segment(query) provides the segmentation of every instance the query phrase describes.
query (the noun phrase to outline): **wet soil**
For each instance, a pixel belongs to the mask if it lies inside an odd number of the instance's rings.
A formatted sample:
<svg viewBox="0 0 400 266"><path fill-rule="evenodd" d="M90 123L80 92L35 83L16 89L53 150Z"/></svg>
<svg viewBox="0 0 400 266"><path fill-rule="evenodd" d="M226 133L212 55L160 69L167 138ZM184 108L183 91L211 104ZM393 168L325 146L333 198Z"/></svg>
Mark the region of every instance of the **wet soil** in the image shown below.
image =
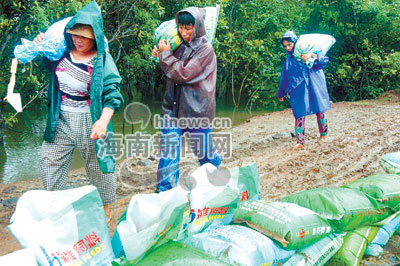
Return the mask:
<svg viewBox="0 0 400 266"><path fill-rule="evenodd" d="M271 113L251 118L247 122L228 130L232 135L232 157L223 160L222 166L228 167L241 166L251 162L256 162L259 168L261 187L261 198L276 201L289 194L312 188L341 186L356 179L377 173L383 173L378 161L383 154L400 151L400 91L391 91L374 100L355 102L346 102L334 103L331 110L327 112L329 131L327 141L320 141L315 116L307 116L306 121L306 144L304 149L299 149L293 136L294 120L291 109ZM118 189L118 201L111 205L113 219L110 224L111 236L115 229L119 218L127 206L132 195L140 193L152 193L155 188L157 160L153 159L142 160L130 159L117 164ZM19 196L26 191L34 189L43 189L40 179L0 185L0 256L22 248L9 231L7 227ZM396 236L389 243L382 258L365 257L360 265L392 265L400 261L396 257L400 255L400 238ZM87 183L84 169L74 171L69 174L68 186L73 187ZM188 172L199 166L193 155L181 161L181 172Z"/></svg>

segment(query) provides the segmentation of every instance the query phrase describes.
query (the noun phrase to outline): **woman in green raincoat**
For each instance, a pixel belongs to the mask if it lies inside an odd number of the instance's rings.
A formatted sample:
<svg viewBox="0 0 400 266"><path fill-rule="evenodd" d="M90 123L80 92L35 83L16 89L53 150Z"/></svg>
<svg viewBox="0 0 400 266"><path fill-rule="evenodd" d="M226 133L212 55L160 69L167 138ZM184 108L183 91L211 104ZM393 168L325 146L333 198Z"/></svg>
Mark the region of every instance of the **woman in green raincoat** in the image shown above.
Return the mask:
<svg viewBox="0 0 400 266"><path fill-rule="evenodd" d="M64 189L74 149L78 149L86 162L86 170L91 184L97 187L103 202L108 222L111 218L109 204L116 200L116 182L113 137L113 129L111 118L116 111L123 105L123 99L119 89L121 79L112 57L107 51L107 45L105 41L101 11L97 4L94 0L76 13L66 26L64 34L67 45L67 51L59 61L50 62L51 78L48 94L49 106L49 114L43 142L40 163L40 171L42 180L47 190L57 190ZM34 42L39 43L44 37L43 32L35 38Z"/></svg>

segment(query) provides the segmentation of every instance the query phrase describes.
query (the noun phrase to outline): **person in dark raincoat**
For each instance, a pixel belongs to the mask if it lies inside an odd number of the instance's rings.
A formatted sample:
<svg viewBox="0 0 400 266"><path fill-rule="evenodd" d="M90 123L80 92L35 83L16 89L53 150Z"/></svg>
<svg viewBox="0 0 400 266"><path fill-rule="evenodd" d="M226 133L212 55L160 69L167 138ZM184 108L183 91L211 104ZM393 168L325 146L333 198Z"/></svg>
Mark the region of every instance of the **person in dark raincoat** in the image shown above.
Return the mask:
<svg viewBox="0 0 400 266"><path fill-rule="evenodd" d="M42 147L40 163L40 173L46 190L59 190L64 189L74 150L76 147L86 161L86 170L91 184L97 187L103 202L108 222L111 218L109 205L116 200L116 181L113 142L113 129L111 118L116 111L123 105L123 99L119 89L121 78L112 57L107 51L107 45L105 41L101 11L97 3L93 1L78 11L65 27L64 35L67 45L67 51L59 61L48 62L51 73L50 85L48 93L49 103L49 114ZM42 32L35 38L34 42L38 43L45 37Z"/></svg>
<svg viewBox="0 0 400 266"><path fill-rule="evenodd" d="M317 53L310 53L302 55L303 62L297 61L293 54L297 40L297 37L293 31L287 31L280 41L287 53L287 57L283 64L277 96L281 102L284 96L288 95L293 113L295 117L295 132L297 139L298 147L303 149L305 142L305 137L304 133L305 127L305 116L316 113L319 130L321 140L325 140L328 132L328 126L325 112L331 108L325 77L323 69L329 62L329 58ZM315 62L310 70L305 63L310 56L316 58Z"/></svg>
<svg viewBox="0 0 400 266"><path fill-rule="evenodd" d="M218 167L221 162L221 157L216 152L215 146L211 138L212 122L215 116L216 105L215 100L217 65L216 54L207 38L204 24L205 12L204 8L190 7L177 12L175 20L183 42L175 51L171 50L170 41L160 40L159 45L159 51L155 45L152 54L159 57L161 67L167 77L167 84L162 106L163 124L161 128L161 157L158 168L158 178L157 191L164 191L170 189L179 182L179 173L180 148L183 140L182 136L186 131L191 141L192 149L198 158L201 165L208 162ZM203 123L190 127L180 127L173 123L171 118L176 118L202 122L207 121L207 127Z"/></svg>

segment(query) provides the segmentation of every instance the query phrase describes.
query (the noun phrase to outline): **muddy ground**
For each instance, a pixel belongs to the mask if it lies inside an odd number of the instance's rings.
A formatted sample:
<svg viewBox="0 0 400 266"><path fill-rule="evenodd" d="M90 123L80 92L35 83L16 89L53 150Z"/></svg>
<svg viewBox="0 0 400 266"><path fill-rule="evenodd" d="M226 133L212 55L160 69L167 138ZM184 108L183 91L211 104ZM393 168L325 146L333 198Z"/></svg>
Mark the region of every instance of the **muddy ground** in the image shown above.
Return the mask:
<svg viewBox="0 0 400 266"><path fill-rule="evenodd" d="M317 124L315 116L307 116L306 121L306 144L305 149L297 149L292 134L294 127L294 120L291 109L267 114L251 118L247 122L229 130L233 135L232 157L224 160L222 165L228 167L241 166L251 162L257 162L259 168L261 187L261 198L271 200L278 200L285 196L302 190L320 187L340 186L358 178L364 177L376 173L383 173L378 161L379 157L384 154L400 150L400 91L387 93L375 100L357 102L335 103L327 114L329 130L327 141L323 142L319 141ZM157 160L143 160L139 162L133 159L124 161L117 165L118 187L118 201L111 206L113 218L110 224L110 234L114 231L119 218L133 195L139 193L150 193L154 191L155 187ZM41 180L33 180L0 185L0 256L22 248L7 229L17 199L23 192L33 189L42 189ZM396 236L388 244L383 258L379 259L364 257L361 265L391 265L399 261L400 239ZM84 170L70 172L68 185L72 187L86 183ZM181 165L186 172L198 166L195 157L191 156L182 161Z"/></svg>

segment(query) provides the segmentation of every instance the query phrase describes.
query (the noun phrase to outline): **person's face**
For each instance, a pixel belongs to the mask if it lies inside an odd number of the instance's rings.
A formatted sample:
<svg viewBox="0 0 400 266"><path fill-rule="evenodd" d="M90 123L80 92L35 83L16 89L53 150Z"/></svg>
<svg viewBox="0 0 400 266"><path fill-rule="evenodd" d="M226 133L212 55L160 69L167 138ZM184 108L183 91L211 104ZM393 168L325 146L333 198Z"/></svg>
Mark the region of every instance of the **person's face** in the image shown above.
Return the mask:
<svg viewBox="0 0 400 266"><path fill-rule="evenodd" d="M179 32L182 37L184 41L184 42L188 43L190 42L190 38L193 32L194 27L193 26L192 24L188 25L179 25L178 28Z"/></svg>
<svg viewBox="0 0 400 266"><path fill-rule="evenodd" d="M95 44L95 40L90 39L82 36L76 35L72 35L72 39L74 44L77 51L84 54L90 52L94 48Z"/></svg>
<svg viewBox="0 0 400 266"><path fill-rule="evenodd" d="M293 48L294 44L293 42L289 42L285 40L283 40L282 44L284 48L286 51L291 52Z"/></svg>

